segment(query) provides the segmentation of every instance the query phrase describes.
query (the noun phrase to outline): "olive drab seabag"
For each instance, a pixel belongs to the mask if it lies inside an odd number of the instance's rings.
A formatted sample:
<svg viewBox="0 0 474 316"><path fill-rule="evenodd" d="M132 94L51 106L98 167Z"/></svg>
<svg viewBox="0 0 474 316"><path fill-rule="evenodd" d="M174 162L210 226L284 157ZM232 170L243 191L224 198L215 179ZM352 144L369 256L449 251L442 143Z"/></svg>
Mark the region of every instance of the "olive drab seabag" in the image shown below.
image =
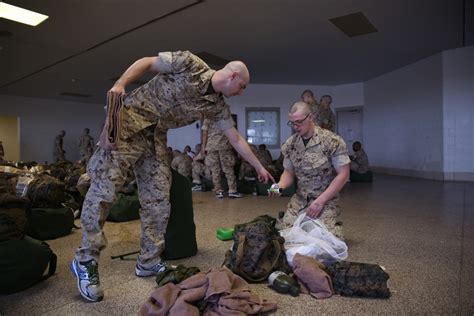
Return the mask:
<svg viewBox="0 0 474 316"><path fill-rule="evenodd" d="M327 266L327 271L331 278L333 283L334 293L343 296L347 296L379 298L389 298L390 293L387 282L389 275L383 270L381 266L374 264L362 263L345 261L341 261Z"/></svg>
<svg viewBox="0 0 474 316"><path fill-rule="evenodd" d="M232 250L227 251L225 265L235 273L250 282L259 282L267 279L270 274L274 271L282 271L286 273L290 273L291 269L288 264L284 248L284 238L280 236L275 226L276 220L270 216L264 215L256 218L252 221L248 223L235 225L234 230L233 245Z"/></svg>
<svg viewBox="0 0 474 316"><path fill-rule="evenodd" d="M11 194L0 194L0 241L19 239L23 239L24 238L28 223L27 216L27 210L29 209L30 203L27 199L17 197Z"/></svg>
<svg viewBox="0 0 474 316"><path fill-rule="evenodd" d="M9 294L23 290L49 277L54 274L56 269L57 257L46 243L34 239L27 236L23 239L15 240L0 241L0 294Z"/></svg>

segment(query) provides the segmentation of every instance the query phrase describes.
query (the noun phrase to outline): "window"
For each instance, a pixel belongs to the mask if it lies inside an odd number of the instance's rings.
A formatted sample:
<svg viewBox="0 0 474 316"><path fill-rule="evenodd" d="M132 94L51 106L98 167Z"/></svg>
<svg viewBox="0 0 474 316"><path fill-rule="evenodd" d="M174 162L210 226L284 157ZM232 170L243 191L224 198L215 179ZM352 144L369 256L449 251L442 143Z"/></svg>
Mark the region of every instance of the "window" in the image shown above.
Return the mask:
<svg viewBox="0 0 474 316"><path fill-rule="evenodd" d="M246 139L248 143L256 145L265 144L269 148L280 148L280 115L279 108L246 108Z"/></svg>

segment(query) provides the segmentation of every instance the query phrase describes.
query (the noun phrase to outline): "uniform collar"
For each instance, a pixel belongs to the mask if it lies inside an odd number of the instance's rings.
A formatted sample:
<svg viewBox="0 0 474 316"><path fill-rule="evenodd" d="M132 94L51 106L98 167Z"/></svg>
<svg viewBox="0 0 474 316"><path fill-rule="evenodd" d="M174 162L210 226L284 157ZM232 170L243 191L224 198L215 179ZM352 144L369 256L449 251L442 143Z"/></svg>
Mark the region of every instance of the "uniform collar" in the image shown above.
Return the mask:
<svg viewBox="0 0 474 316"><path fill-rule="evenodd" d="M302 147L303 148L308 148L314 146L315 146L321 143L320 135L322 130L320 127L316 126L315 127L313 133L313 134L310 139L306 146L305 146L303 141L303 137L297 134L296 143L297 145Z"/></svg>
<svg viewBox="0 0 474 316"><path fill-rule="evenodd" d="M222 94L218 93L217 93L206 95L206 93L210 84L212 84L211 81L212 76L213 76L216 71L212 69L209 69L200 75L200 77L198 87L199 92L203 97L205 99L212 102L216 102L216 98Z"/></svg>

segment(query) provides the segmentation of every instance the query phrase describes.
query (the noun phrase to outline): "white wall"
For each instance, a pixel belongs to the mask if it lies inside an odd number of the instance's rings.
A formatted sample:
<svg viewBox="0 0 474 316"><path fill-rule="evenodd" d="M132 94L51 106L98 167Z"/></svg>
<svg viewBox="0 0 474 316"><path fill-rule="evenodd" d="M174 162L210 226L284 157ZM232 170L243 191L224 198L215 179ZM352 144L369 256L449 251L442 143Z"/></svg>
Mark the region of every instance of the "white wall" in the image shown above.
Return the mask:
<svg viewBox="0 0 474 316"><path fill-rule="evenodd" d="M474 181L474 68L474 46L472 46L442 52L443 84L444 138L444 162L445 178L449 180L467 180Z"/></svg>
<svg viewBox="0 0 474 316"><path fill-rule="evenodd" d="M442 92L443 82L441 53L430 57L368 81L364 85L364 141L371 165L377 170L377 166L385 172L439 179L443 179L443 99Z"/></svg>
<svg viewBox="0 0 474 316"><path fill-rule="evenodd" d="M20 118L20 159L24 161L52 162L53 157L52 155L55 136L63 129L67 132L64 141L64 148L66 151L66 158L73 161L79 159L79 154L77 145L78 139L86 127L90 128L90 134L96 141L105 116L103 105L97 105L84 103L68 102L47 99L43 99L19 97L8 95L0 95L0 115L9 116L16 116Z"/></svg>
<svg viewBox="0 0 474 316"><path fill-rule="evenodd" d="M228 100L233 114L237 114L238 118L238 127L241 134L245 137L245 107L276 107L280 108L280 143L282 143L290 136L291 130L287 125L289 108L295 102L300 100L301 94L304 90L308 89L312 90L318 100L322 95L327 94L331 95L333 99L332 108L354 106L363 104L363 84L352 84L337 86L317 86L295 85L284 85L250 84L241 97L234 97ZM281 151L278 149L271 149L272 156L275 160Z"/></svg>

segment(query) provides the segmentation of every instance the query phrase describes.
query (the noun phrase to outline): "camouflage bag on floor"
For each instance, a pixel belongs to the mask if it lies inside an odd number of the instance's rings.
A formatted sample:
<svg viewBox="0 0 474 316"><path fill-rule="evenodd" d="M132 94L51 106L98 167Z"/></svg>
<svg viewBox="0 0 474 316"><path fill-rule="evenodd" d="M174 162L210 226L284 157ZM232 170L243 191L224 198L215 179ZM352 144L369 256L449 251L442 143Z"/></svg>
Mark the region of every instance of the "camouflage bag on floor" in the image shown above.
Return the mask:
<svg viewBox="0 0 474 316"><path fill-rule="evenodd" d="M286 273L290 273L291 269L288 264L284 248L284 239L275 228L276 219L266 215L258 217L249 223L235 225L234 230L234 243L232 249L226 253L226 258L224 265L238 275L250 282L259 282L267 279L270 274L275 271L282 271Z"/></svg>
<svg viewBox="0 0 474 316"><path fill-rule="evenodd" d="M390 292L387 283L389 276L379 265L373 264L344 261L342 261L327 266L327 271L332 280L335 294L352 297L353 296L360 297L383 298L387 298L390 296Z"/></svg>
<svg viewBox="0 0 474 316"><path fill-rule="evenodd" d="M0 194L0 242L6 241L6 240L23 239L27 228L28 222L26 213L30 206L30 203L27 199L21 198L11 194Z"/></svg>

